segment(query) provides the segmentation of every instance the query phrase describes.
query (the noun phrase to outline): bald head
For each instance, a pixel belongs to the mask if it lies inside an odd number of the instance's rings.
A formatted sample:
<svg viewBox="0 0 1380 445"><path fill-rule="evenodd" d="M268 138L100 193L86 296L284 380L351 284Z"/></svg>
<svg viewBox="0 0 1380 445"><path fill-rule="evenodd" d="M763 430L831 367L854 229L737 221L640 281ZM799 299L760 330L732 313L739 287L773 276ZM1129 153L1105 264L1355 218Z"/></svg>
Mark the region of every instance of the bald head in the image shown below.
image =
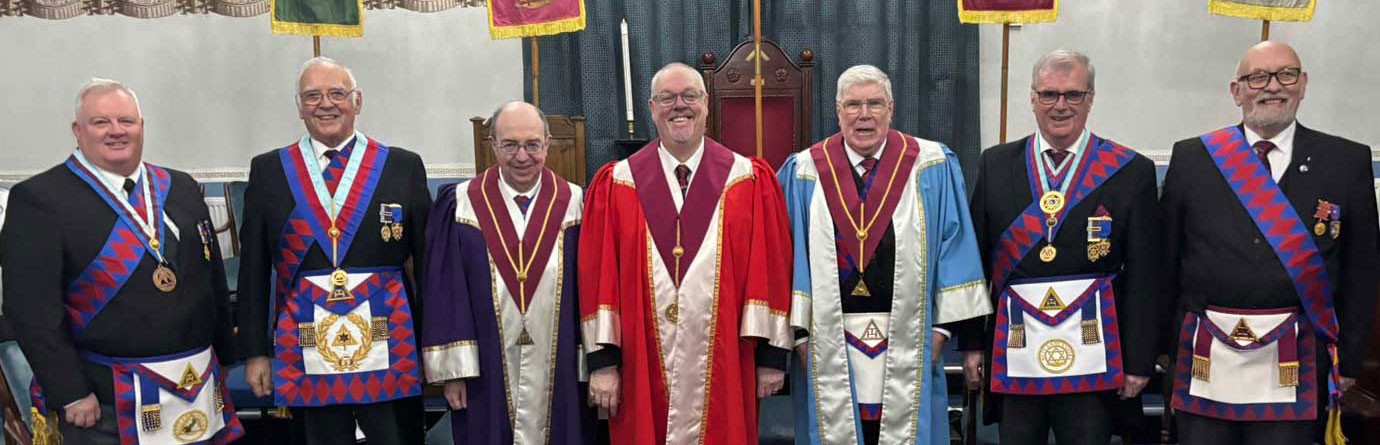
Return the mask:
<svg viewBox="0 0 1380 445"><path fill-rule="evenodd" d="M654 95L658 93L658 87L662 85L667 77L673 73L684 75L701 91L705 90L705 83L700 72L694 68L686 64L678 62L673 62L660 69L654 74L651 84L651 94Z"/></svg>
<svg viewBox="0 0 1380 445"><path fill-rule="evenodd" d="M549 129L544 112L534 105L521 101L512 101L500 105L494 112L486 123L490 136L496 141L503 140L504 130L520 124L524 126L535 123L540 126L543 137L549 137ZM506 126L500 122L506 120L511 121L512 125Z"/></svg>
<svg viewBox="0 0 1380 445"><path fill-rule="evenodd" d="M1237 70L1237 78L1251 73L1254 66L1270 61L1278 61L1294 67L1301 67L1301 61L1297 53L1290 45L1275 41L1263 41L1249 48L1240 59Z"/></svg>
<svg viewBox="0 0 1380 445"><path fill-rule="evenodd" d="M487 124L492 140L496 162L502 178L510 187L519 192L525 192L532 189L538 182L543 172L550 138L549 129L544 113L536 106L523 102L515 101L506 103L497 108Z"/></svg>

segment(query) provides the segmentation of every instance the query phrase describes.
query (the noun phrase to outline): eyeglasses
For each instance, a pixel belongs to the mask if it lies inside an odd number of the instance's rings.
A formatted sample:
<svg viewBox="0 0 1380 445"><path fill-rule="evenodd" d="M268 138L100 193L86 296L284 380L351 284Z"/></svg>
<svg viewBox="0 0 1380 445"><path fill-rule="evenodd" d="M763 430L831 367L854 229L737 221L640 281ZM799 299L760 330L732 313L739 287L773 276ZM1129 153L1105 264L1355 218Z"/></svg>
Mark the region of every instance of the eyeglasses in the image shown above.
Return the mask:
<svg viewBox="0 0 1380 445"><path fill-rule="evenodd" d="M1285 86L1295 85L1301 79L1302 71L1300 68L1288 68L1274 72L1256 72L1236 78L1238 82L1244 81L1246 85L1253 89L1264 89L1270 82L1272 78L1277 79L1280 85Z"/></svg>
<svg viewBox="0 0 1380 445"><path fill-rule="evenodd" d="M697 104L705 97L705 93L696 90L692 90L678 94L666 92L656 94L652 98L653 103L662 107L668 107L674 105L678 96L686 105L693 105Z"/></svg>
<svg viewBox="0 0 1380 445"><path fill-rule="evenodd" d="M520 148L530 154L539 154L547 150L547 145L542 141L530 141L523 143L509 140L505 140L498 143L495 147L502 154L510 156L516 154Z"/></svg>
<svg viewBox="0 0 1380 445"><path fill-rule="evenodd" d="M335 103L344 103L348 97L357 91L353 89L348 90L338 89L331 89L324 93L316 90L299 93L298 96L302 104L307 105L316 105L321 103L322 99L326 98Z"/></svg>
<svg viewBox="0 0 1380 445"><path fill-rule="evenodd" d="M852 100L841 102L839 105L844 113L852 115L860 113L865 107L870 112L875 113L879 113L886 109L888 105L888 101L883 99L871 99L866 101Z"/></svg>
<svg viewBox="0 0 1380 445"><path fill-rule="evenodd" d="M1052 105L1058 102L1059 98L1063 97L1066 103L1070 105L1074 105L1081 104L1093 92L1089 90L1076 90L1063 92L1053 91L1036 91L1037 98L1040 103L1046 105Z"/></svg>

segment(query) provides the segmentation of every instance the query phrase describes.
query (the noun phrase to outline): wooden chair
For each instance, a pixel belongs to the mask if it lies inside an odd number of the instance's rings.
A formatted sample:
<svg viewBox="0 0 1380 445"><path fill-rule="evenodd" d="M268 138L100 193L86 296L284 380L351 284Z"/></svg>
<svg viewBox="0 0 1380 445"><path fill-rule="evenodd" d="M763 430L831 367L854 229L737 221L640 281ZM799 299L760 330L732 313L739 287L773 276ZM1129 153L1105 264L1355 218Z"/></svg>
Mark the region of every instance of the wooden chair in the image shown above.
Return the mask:
<svg viewBox="0 0 1380 445"><path fill-rule="evenodd" d="M811 144L813 52L807 49L801 52L799 64L794 63L776 43L764 40L761 48L763 56L761 63L763 79L763 144L762 155L773 168L779 168L787 156ZM754 46L752 41L745 41L737 46L721 64L714 53L705 53L701 58L700 70L704 77L709 97L709 110L707 135L739 153L748 156L756 156L755 109L755 87L752 82L756 61L751 58Z"/></svg>
<svg viewBox="0 0 1380 445"><path fill-rule="evenodd" d="M551 142L546 161L547 167L571 183L582 186L586 184L585 129L585 118L581 116L569 116L547 115L547 120L551 135ZM488 131L484 124L486 119L482 117L474 117L470 119L473 125L475 170L476 177L493 165L496 161Z"/></svg>

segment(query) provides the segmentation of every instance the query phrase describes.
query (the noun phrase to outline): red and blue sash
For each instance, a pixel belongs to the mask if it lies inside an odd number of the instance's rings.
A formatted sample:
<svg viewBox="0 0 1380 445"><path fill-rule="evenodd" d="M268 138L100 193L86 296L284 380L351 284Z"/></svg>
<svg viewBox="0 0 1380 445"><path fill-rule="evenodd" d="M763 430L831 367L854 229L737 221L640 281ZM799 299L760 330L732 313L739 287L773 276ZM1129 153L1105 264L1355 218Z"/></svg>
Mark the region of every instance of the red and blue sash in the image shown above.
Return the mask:
<svg viewBox="0 0 1380 445"><path fill-rule="evenodd" d="M1003 291L1010 274L1015 268L1045 236L1046 229L1045 222L1047 216L1039 207L1039 199L1043 192L1040 182L1038 163L1041 156L1036 146L1037 134L1028 138L1026 150L1026 169L1033 201L1011 224L1000 236L992 254L993 261L991 281L993 293ZM1066 219L1064 215L1134 158L1134 151L1108 140L1092 135L1089 140L1085 155L1072 173L1071 192L1066 195L1066 203L1055 217L1059 220L1053 230L1056 234Z"/></svg>
<svg viewBox="0 0 1380 445"><path fill-rule="evenodd" d="M119 217L108 238L95 258L67 287L64 298L69 330L75 339L124 286L147 252L149 238L134 221L137 216L131 214L121 203L125 198L112 194L95 172L78 160L74 154L64 163L75 175L89 186ZM140 181L153 178L150 190L153 194L152 215L148 218L156 228L156 235L162 244L166 236L163 211L170 189L171 178L168 170L145 162L144 166L148 174ZM143 187L137 187L129 202L134 209L145 209Z"/></svg>
<svg viewBox="0 0 1380 445"><path fill-rule="evenodd" d="M279 150L279 155L290 191L297 204L284 225L279 249L274 262L276 275L275 294L279 296L279 307L296 280L300 267L311 245L315 243L329 254L332 244L327 231L333 226L333 222L312 188L313 177L321 173L311 171L302 160L303 151L313 152L310 142L300 142ZM389 152L389 148L372 139L367 139L367 147L355 178L364 179L354 181L346 199L334 222L334 226L341 230L341 235L337 242L341 258L345 257L363 219L376 188Z"/></svg>

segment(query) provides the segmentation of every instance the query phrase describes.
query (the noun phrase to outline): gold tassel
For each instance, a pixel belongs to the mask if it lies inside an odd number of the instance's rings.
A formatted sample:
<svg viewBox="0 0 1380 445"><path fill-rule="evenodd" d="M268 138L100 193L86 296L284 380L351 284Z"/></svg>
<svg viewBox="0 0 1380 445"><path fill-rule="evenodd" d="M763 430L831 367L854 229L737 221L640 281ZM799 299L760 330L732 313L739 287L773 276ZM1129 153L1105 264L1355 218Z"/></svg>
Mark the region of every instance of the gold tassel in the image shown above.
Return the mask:
<svg viewBox="0 0 1380 445"><path fill-rule="evenodd" d="M1193 358L1192 377L1204 381L1210 381L1210 359L1207 357L1195 355Z"/></svg>
<svg viewBox="0 0 1380 445"><path fill-rule="evenodd" d="M1014 324L1010 326L1010 330L1008 340L1008 348L1024 348L1026 343L1025 338L1025 332L1023 324Z"/></svg>
<svg viewBox="0 0 1380 445"><path fill-rule="evenodd" d="M1297 387L1299 384L1299 377L1298 373L1299 369L1299 363L1297 362L1279 363L1279 387Z"/></svg>
<svg viewBox="0 0 1380 445"><path fill-rule="evenodd" d="M1325 432L1325 445L1347 445L1347 440L1342 431L1340 406L1334 406L1329 409Z"/></svg>
<svg viewBox="0 0 1380 445"><path fill-rule="evenodd" d="M1100 337L1098 327L1098 320L1084 320L1081 322L1082 334L1082 340L1083 344L1088 345L1096 344L1100 343Z"/></svg>
<svg viewBox="0 0 1380 445"><path fill-rule="evenodd" d="M281 419L293 419L291 412L289 408L285 406L277 406L271 416Z"/></svg>
<svg viewBox="0 0 1380 445"><path fill-rule="evenodd" d="M51 422L36 408L31 408L33 432L32 445L62 445L63 439L58 429L58 423L55 416Z"/></svg>

